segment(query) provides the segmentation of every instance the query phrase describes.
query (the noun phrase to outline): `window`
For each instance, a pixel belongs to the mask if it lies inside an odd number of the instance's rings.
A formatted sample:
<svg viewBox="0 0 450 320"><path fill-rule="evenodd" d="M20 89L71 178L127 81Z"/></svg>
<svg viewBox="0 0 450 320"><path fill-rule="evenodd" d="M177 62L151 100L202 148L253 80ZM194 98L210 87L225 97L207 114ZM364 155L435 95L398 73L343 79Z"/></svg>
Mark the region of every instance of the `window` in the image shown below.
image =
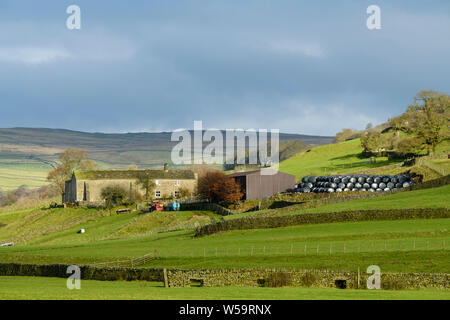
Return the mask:
<svg viewBox="0 0 450 320"><path fill-rule="evenodd" d="M180 196L180 192L179 191L175 191L174 194L174 196L178 198Z"/></svg>
<svg viewBox="0 0 450 320"><path fill-rule="evenodd" d="M155 190L155 197L161 197L161 193L158 189L156 192Z"/></svg>
<svg viewBox="0 0 450 320"><path fill-rule="evenodd" d="M155 180L155 184L158 185L162 184L161 183L161 181L159 180Z"/></svg>
<svg viewBox="0 0 450 320"><path fill-rule="evenodd" d="M174 183L175 186L179 186L180 185L180 181L178 180L177 179Z"/></svg>

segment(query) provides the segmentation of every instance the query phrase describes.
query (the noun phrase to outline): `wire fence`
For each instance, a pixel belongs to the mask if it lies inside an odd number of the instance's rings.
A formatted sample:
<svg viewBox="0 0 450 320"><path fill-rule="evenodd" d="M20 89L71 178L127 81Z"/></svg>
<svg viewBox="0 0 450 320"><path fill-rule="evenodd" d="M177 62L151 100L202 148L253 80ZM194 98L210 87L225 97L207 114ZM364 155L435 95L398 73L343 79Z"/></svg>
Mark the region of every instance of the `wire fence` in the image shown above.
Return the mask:
<svg viewBox="0 0 450 320"><path fill-rule="evenodd" d="M392 239L388 240L360 241L342 242L344 241L333 242L309 242L275 246L276 245L248 246L217 247L176 248L158 250L158 258L197 258L202 257L206 258L221 257L233 257L272 256L301 256L324 255L366 253L398 252L401 251L408 252L412 251L443 250L447 250L450 248L449 239L418 239L412 240L398 239Z"/></svg>
<svg viewBox="0 0 450 320"><path fill-rule="evenodd" d="M104 262L91 264L89 266L100 268L132 268L143 265L157 258L158 254L156 250L152 253L150 253L140 257L122 260Z"/></svg>

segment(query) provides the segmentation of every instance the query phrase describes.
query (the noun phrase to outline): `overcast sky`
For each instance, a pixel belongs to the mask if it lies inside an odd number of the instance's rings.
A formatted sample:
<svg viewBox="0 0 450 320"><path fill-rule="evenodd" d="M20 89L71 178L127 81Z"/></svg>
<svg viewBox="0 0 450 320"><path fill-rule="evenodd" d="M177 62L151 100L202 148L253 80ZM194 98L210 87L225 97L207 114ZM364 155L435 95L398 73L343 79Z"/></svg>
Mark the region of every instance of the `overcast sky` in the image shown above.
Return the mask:
<svg viewBox="0 0 450 320"><path fill-rule="evenodd" d="M38 127L61 128L95 132L169 131L179 128L193 128L193 120L203 120L204 127L279 129L283 132L309 134L332 135L344 127L363 129L369 121L376 124L404 111L418 91L429 88L450 93L450 1L363 1L206 0L198 1L81 1L44 1L0 0L0 127ZM369 31L366 26L366 8L372 4L380 5L382 29ZM66 28L67 8L71 3L81 7L81 30L70 30Z"/></svg>

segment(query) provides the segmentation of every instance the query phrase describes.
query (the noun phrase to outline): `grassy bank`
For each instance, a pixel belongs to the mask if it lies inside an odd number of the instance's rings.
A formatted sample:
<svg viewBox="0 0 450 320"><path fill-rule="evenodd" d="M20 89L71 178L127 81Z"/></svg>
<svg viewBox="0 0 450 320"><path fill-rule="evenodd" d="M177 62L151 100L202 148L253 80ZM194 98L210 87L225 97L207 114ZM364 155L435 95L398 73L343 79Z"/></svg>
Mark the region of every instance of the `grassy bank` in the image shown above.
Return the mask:
<svg viewBox="0 0 450 320"><path fill-rule="evenodd" d="M162 283L146 282L103 281L87 280L81 281L81 290L69 290L66 286L66 279L56 278L24 277L0 277L0 299L4 300L25 299L56 299L60 300L97 299L166 300L170 299L203 300L225 299L233 300L237 299L241 300L288 299L297 300L332 299L355 299L359 300L372 299L388 300L405 299L450 299L450 292L445 290L401 290L397 291L361 290L320 289L306 288L265 288L243 287L187 288L164 288Z"/></svg>
<svg viewBox="0 0 450 320"><path fill-rule="evenodd" d="M340 203L323 205L317 208L302 210L301 213L330 212L337 212L349 210L363 210L378 209L382 210L387 208L392 209L415 208L450 208L450 185L441 187L421 190L417 190L409 192L403 192L386 196L368 199L353 200Z"/></svg>
<svg viewBox="0 0 450 320"><path fill-rule="evenodd" d="M360 143L360 138L348 141L329 145L318 146L306 151L300 153L280 163L280 169L281 171L295 175L297 179L309 175L315 175L313 176L336 174L351 172L384 166L399 162L399 161L388 160L388 157L379 157L375 164L370 163L369 159L359 157L363 149Z"/></svg>

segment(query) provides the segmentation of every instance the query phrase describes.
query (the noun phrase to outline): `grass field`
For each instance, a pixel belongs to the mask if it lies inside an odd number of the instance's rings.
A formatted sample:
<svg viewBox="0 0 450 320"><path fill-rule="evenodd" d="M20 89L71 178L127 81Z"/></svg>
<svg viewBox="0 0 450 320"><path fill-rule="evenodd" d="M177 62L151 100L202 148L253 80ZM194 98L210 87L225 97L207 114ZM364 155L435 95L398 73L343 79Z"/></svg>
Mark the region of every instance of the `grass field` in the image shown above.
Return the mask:
<svg viewBox="0 0 450 320"><path fill-rule="evenodd" d="M307 151L302 152L280 163L280 171L295 175L297 179L301 177L311 175L315 176L322 175L337 174L350 172L383 166L395 163L400 161L395 161L389 160L385 157L378 157L376 164L371 164L369 159L360 158L359 156L363 150L360 144L360 138L348 141L334 144L318 146Z"/></svg>
<svg viewBox="0 0 450 320"><path fill-rule="evenodd" d="M389 195L380 194L380 197L365 199L360 199L350 200L335 204L328 204L322 205L316 208L296 210L288 209L290 210L282 211L275 209L266 209L258 211L251 211L227 216L223 219L228 220L239 219L244 217L271 216L276 216L307 213L331 212L378 209L384 210L389 209L416 208L450 208L450 203L448 199L450 196L450 186L443 186L443 187L403 192Z"/></svg>
<svg viewBox="0 0 450 320"><path fill-rule="evenodd" d="M130 238L154 234L165 231L180 230L193 230L196 226L210 222L211 217L218 217L214 213L206 211L162 212L147 214L139 214L135 212L128 214L117 215L114 211L78 208L60 208L56 209L31 209L0 213L0 222L8 225L0 229L0 239L13 239L16 243L29 244L73 244L95 242L109 239ZM81 228L85 228L88 232L80 237L77 231Z"/></svg>
<svg viewBox="0 0 450 320"><path fill-rule="evenodd" d="M307 288L264 288L252 287L178 288L164 288L162 283L152 282L138 282L82 280L80 290L69 290L66 286L66 279L58 278L30 277L0 277L0 300L29 299L56 299L60 300L97 299L169 300L249 300L284 299L288 300L315 299L358 299L362 300L369 299L391 300L400 299L450 299L450 291L442 290L410 290L388 291L356 290L323 289Z"/></svg>
<svg viewBox="0 0 450 320"><path fill-rule="evenodd" d="M375 163L370 163L370 159L366 158L361 158L360 155L363 150L360 143L360 138L352 140L333 144L318 146L300 153L280 163L280 171L292 174L296 176L297 180L304 176L313 176L339 174L344 174L369 170L371 174L397 174L405 171L409 168L399 167L383 167L402 162L399 160L390 160L386 157L378 157ZM449 159L442 159L430 161L434 164L442 168L448 172L450 164ZM450 146L448 141L444 141L437 146L436 154L448 153Z"/></svg>
<svg viewBox="0 0 450 320"><path fill-rule="evenodd" d="M332 212L355 210L385 209L420 208L450 208L450 185L441 187L421 190L417 190L410 192L403 192L386 196L368 199L361 199L348 201L335 204L331 204L323 205L317 208L302 210L301 213ZM292 214L298 213L297 211Z"/></svg>
<svg viewBox="0 0 450 320"><path fill-rule="evenodd" d="M380 264L384 271L401 272L450 272L450 263L447 250L450 246L450 223L449 219L388 221L376 221L295 226L283 228L235 231L225 232L202 238L193 238L193 228L189 216L199 215L200 213L185 212L184 217L178 216L179 221L183 221L188 225L180 226L176 222L174 230L183 229L178 231L156 233L159 227L158 221L166 214L176 215L176 213L155 213L142 216L122 215L102 216L104 212L92 210L84 213L85 218L78 220L83 214L83 209L55 209L47 210L18 212L14 222L9 214L0 214L0 222L4 216L10 221L9 225L0 229L0 234L3 239L13 235L13 229L18 228L18 234L28 240L13 247L0 247L0 261L35 263L88 263L119 260L141 256L158 250L160 258L146 265L154 267L209 268L231 267L290 267L353 270L367 264ZM142 235L139 225L141 221L150 226L155 226L154 232ZM80 227L86 228L86 234L76 234ZM211 213L204 213L202 220L210 219ZM50 224L56 227L50 229L45 228ZM67 226L64 221L73 223Z"/></svg>
<svg viewBox="0 0 450 320"><path fill-rule="evenodd" d="M29 157L16 155L0 155L0 191L7 191L16 189L23 184L29 188L37 188L48 183L46 179L48 172L53 168L49 165L41 162L35 159L30 159Z"/></svg>

